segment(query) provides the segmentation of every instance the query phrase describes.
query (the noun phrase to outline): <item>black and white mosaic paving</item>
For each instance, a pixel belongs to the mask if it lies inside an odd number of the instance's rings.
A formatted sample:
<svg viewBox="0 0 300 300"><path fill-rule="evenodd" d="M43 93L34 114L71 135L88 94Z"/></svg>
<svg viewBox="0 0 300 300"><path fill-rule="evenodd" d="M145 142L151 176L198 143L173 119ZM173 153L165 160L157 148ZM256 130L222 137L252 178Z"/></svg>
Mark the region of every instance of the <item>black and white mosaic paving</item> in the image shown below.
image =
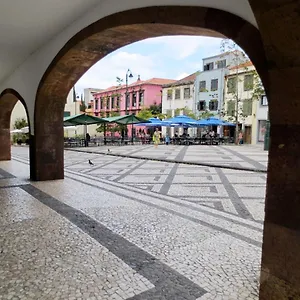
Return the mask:
<svg viewBox="0 0 300 300"><path fill-rule="evenodd" d="M203 167L116 157L94 153L65 152L65 180L46 182L28 182L28 149L24 147L12 148L13 161L0 163L0 299L187 299L201 300L220 299L258 299L258 291L264 210L265 174L211 167ZM160 146L156 149L152 146L138 146L111 147L113 153L220 164L253 168L267 168L267 154L259 147ZM105 152L108 148L100 147L87 150ZM94 166L88 165L88 159L93 160Z"/></svg>

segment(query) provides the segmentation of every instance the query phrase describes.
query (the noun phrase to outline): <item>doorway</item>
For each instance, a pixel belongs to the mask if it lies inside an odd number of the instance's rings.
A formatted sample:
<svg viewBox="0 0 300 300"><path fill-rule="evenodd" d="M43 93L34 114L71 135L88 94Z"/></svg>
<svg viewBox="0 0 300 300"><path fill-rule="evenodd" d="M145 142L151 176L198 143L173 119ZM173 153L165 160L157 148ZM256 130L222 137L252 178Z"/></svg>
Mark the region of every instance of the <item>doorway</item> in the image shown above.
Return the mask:
<svg viewBox="0 0 300 300"><path fill-rule="evenodd" d="M251 130L252 130L251 126L245 126L244 141L245 144L251 144Z"/></svg>

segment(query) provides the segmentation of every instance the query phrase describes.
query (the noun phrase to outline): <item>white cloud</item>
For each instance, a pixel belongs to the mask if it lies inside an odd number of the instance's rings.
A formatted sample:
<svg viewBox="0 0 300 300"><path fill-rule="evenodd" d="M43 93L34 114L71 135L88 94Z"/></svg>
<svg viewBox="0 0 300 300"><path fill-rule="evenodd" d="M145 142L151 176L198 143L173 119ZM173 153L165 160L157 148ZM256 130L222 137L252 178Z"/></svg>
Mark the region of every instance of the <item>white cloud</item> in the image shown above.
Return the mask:
<svg viewBox="0 0 300 300"><path fill-rule="evenodd" d="M180 73L179 75L174 78L177 80L179 80L184 78L188 76L189 75L191 75L185 72L184 73Z"/></svg>
<svg viewBox="0 0 300 300"><path fill-rule="evenodd" d="M136 80L138 75L140 75L142 79L148 79L154 77L164 76L163 72L157 67L155 60L151 56L147 56L136 53L129 53L125 51L119 51L111 54L102 59L87 71L79 80L76 85L76 89L80 94L84 88L92 87L95 88L107 88L111 86L116 85L116 77L119 77L123 79L125 84L125 79L128 68L132 71L134 78L128 80L131 80L131 82Z"/></svg>
<svg viewBox="0 0 300 300"><path fill-rule="evenodd" d="M206 37L200 36L164 36L166 37L161 37L148 39L143 41L143 43L148 43L154 45L161 44L161 50L165 52L170 56L174 57L175 59L182 60L194 54L198 51L203 50L210 51L210 49L220 49L221 39L217 38Z"/></svg>
<svg viewBox="0 0 300 300"><path fill-rule="evenodd" d="M141 41L134 44L134 48L122 48L106 56L97 63L80 78L76 85L76 91L80 93L86 88L107 88L116 84L116 77L122 78L125 83L126 72L129 67L133 73L134 77L130 82L134 82L139 74L142 80L154 77L169 78L173 78L180 79L196 71L201 69L203 57L214 55L220 52L220 46L221 40L217 38L204 37L198 36L163 36L165 37L152 38ZM189 60L189 57L197 52L197 57L193 56L193 61ZM144 55L138 53L139 49L145 53ZM174 66L178 69L174 71ZM134 53L129 52L134 50Z"/></svg>

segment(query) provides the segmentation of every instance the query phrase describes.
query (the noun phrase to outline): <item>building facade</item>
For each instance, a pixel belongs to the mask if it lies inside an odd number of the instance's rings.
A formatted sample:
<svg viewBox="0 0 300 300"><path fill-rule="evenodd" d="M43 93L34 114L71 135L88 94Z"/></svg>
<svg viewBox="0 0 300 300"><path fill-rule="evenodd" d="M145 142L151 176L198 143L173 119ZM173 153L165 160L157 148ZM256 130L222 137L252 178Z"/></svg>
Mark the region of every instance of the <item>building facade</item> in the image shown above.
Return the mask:
<svg viewBox="0 0 300 300"><path fill-rule="evenodd" d="M126 85L114 86L94 94L93 111L95 116L99 116L106 117L110 116L114 114L119 115L123 115L132 113L137 114L142 108L146 108L153 104L160 105L162 101L162 85L174 82L174 80L158 78L153 78L148 80L143 81L139 79L135 82L127 86Z"/></svg>
<svg viewBox="0 0 300 300"><path fill-rule="evenodd" d="M80 100L78 96L76 94L74 88L72 88L69 93L66 100L64 112L64 117L72 116L80 113Z"/></svg>
<svg viewBox="0 0 300 300"><path fill-rule="evenodd" d="M177 115L183 114L184 110L194 111L194 85L197 74L198 73L194 73L184 78L169 84L163 85L162 90L162 113L163 113L170 117Z"/></svg>
<svg viewBox="0 0 300 300"><path fill-rule="evenodd" d="M256 125L257 123L256 137L255 139L256 143L263 143L265 139L266 129L268 117L268 101L266 95L261 95L261 96L258 102L257 100L257 105L256 112L257 110L256 117Z"/></svg>
<svg viewBox="0 0 300 300"><path fill-rule="evenodd" d="M162 90L162 113L166 115L168 118L176 116L185 114L187 112L194 112L194 87L195 81L197 74L197 72L186 77L174 82L169 84L163 85ZM164 127L162 130L164 136L167 132L169 136L173 136L175 132L180 131L173 128L168 128Z"/></svg>
<svg viewBox="0 0 300 300"><path fill-rule="evenodd" d="M228 73L230 67L237 65L244 61L245 59L243 52L236 50L235 51L227 52L220 54L216 56L205 58L203 60L203 70L200 72L198 74L195 81L195 97L194 110L198 116L206 112L210 112L216 116L220 118L220 113L224 103L224 85L225 77Z"/></svg>
<svg viewBox="0 0 300 300"><path fill-rule="evenodd" d="M226 121L236 122L237 116L239 124L244 136L244 142L248 144L256 144L260 141L263 142L268 114L268 103L261 86L260 80L252 63L249 61L247 62L230 68L228 73L225 77L224 103L223 116Z"/></svg>

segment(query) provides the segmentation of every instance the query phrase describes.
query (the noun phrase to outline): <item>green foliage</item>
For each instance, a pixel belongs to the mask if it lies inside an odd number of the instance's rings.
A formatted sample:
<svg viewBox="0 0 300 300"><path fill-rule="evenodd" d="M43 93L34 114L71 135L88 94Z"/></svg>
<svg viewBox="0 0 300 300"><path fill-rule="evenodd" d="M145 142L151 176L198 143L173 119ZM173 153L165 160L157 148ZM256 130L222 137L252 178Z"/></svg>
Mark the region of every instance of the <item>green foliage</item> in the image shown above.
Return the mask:
<svg viewBox="0 0 300 300"><path fill-rule="evenodd" d="M81 112L85 112L87 107L86 106L86 105L83 100L81 100L80 109Z"/></svg>
<svg viewBox="0 0 300 300"><path fill-rule="evenodd" d="M14 129L20 129L24 127L27 127L28 125L28 124L25 118L18 118L17 120L16 118L14 125Z"/></svg>
<svg viewBox="0 0 300 300"><path fill-rule="evenodd" d="M182 108L176 108L174 112L174 116L179 116L181 114Z"/></svg>
<svg viewBox="0 0 300 300"><path fill-rule="evenodd" d="M157 105L155 102L153 105L150 105L149 109L151 112L153 116L156 116L162 113L162 104Z"/></svg>
<svg viewBox="0 0 300 300"><path fill-rule="evenodd" d="M28 138L28 134L20 133L15 133L17 134L12 134L12 139L13 143L17 143L18 140L22 142L24 144ZM28 126L28 124L25 118L18 118L17 120L16 118L14 125L14 129L20 129Z"/></svg>
<svg viewBox="0 0 300 300"><path fill-rule="evenodd" d="M199 119L206 119L214 116L215 115L211 112L207 110L206 110L199 115Z"/></svg>
<svg viewBox="0 0 300 300"><path fill-rule="evenodd" d="M111 132L109 133L121 132L121 131L124 127L124 125L120 125L112 123L113 124L99 124L97 128L96 129L97 132L102 133L102 132L104 133ZM121 114L118 112L111 112L110 114L110 118L111 117L119 116ZM101 118L105 117L104 112L101 112L100 115Z"/></svg>
<svg viewBox="0 0 300 300"><path fill-rule="evenodd" d="M153 117L153 114L151 110L147 108L143 108L138 112L137 117L147 120L148 120L148 119Z"/></svg>
<svg viewBox="0 0 300 300"><path fill-rule="evenodd" d="M197 119L196 115L195 114L192 110L187 107L183 108L183 114L191 118L196 119Z"/></svg>
<svg viewBox="0 0 300 300"><path fill-rule="evenodd" d="M240 67L240 73L238 68L236 74L231 75L227 82L227 86L229 93L227 93L227 98L230 94L230 98L227 102L227 106L221 111L221 115L225 117L228 121L233 122L242 121L248 116L252 114L252 104L254 100L259 100L263 94L265 94L264 88L261 80L256 70L249 71L248 67ZM224 39L221 43L221 52L240 50L241 51L235 43L228 39ZM240 98L238 86L239 82L243 82L243 90L248 92L249 98L242 101ZM235 61L235 65L238 66L244 63L249 60L244 52L244 61L236 54ZM249 75L246 77L243 75ZM251 75L253 76L251 79Z"/></svg>

